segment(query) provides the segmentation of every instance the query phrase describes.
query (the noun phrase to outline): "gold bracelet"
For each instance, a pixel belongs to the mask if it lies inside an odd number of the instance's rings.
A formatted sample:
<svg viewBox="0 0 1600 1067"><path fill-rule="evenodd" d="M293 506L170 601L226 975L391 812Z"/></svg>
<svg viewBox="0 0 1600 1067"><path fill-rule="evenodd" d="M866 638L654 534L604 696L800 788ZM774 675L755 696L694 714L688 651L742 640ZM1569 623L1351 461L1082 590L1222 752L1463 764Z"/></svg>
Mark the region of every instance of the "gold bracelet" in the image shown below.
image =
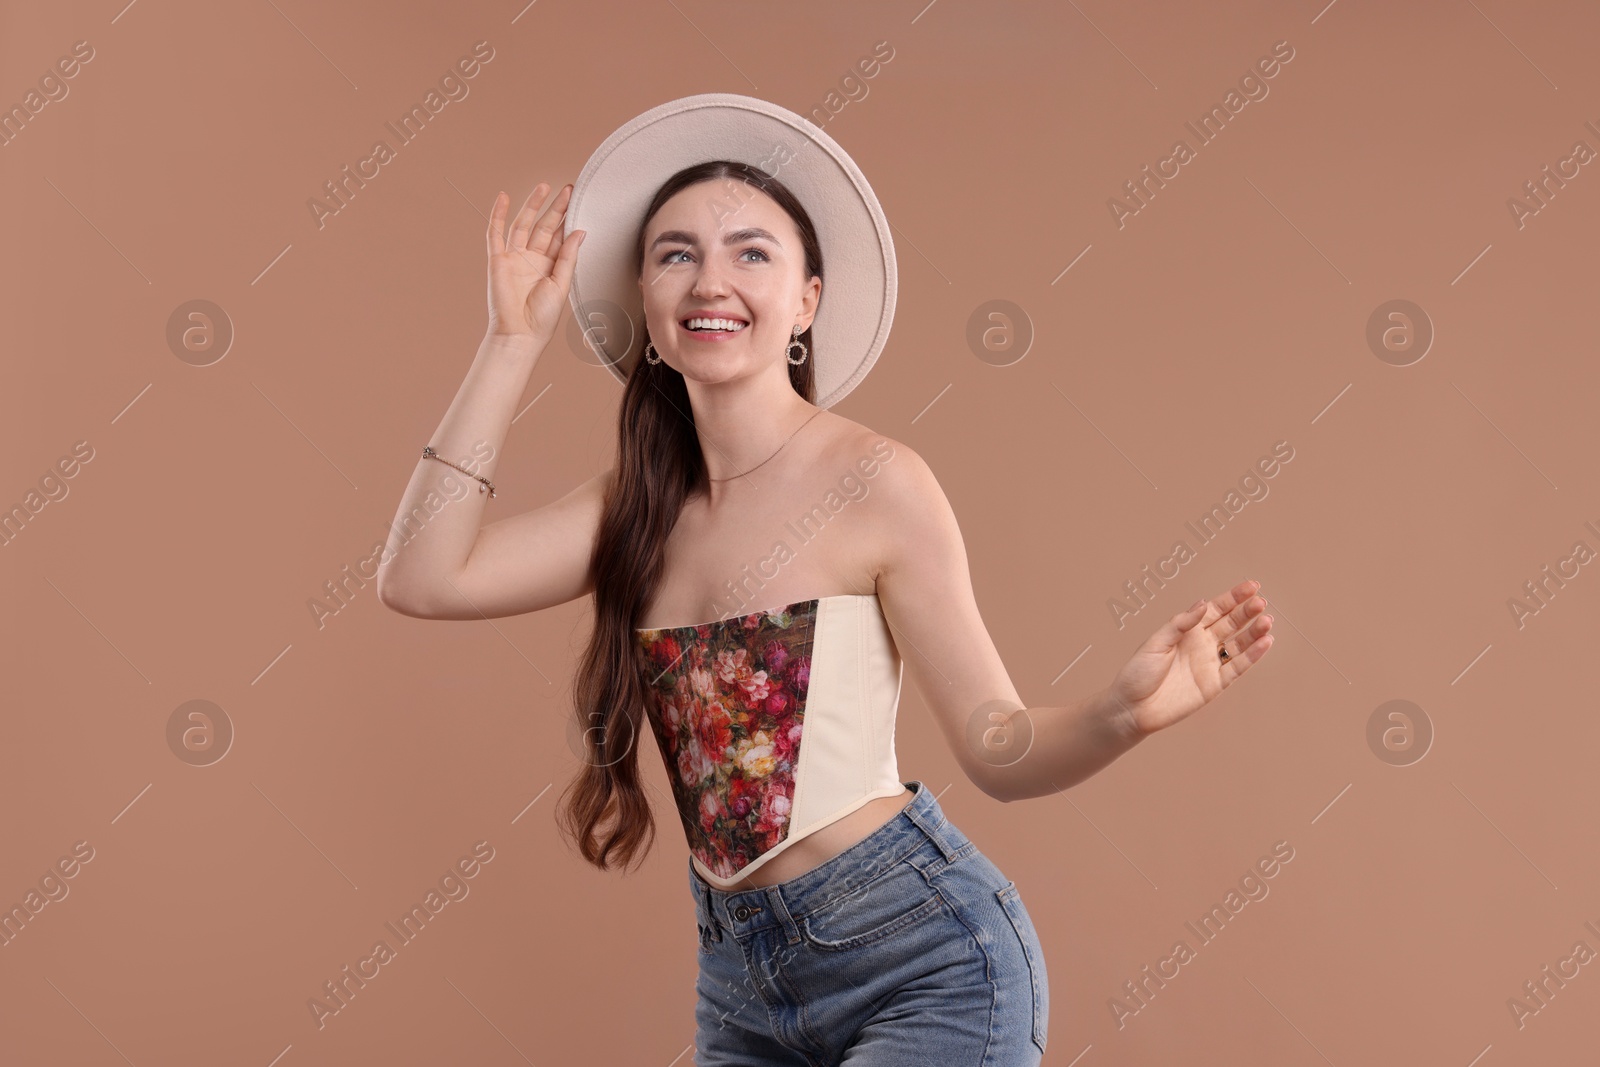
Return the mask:
<svg viewBox="0 0 1600 1067"><path fill-rule="evenodd" d="M486 488L490 496L494 498L496 494L494 484L487 479L476 475L440 457L430 444L424 447L422 454L424 458L436 459L477 480L482 483L479 490L481 494Z"/></svg>

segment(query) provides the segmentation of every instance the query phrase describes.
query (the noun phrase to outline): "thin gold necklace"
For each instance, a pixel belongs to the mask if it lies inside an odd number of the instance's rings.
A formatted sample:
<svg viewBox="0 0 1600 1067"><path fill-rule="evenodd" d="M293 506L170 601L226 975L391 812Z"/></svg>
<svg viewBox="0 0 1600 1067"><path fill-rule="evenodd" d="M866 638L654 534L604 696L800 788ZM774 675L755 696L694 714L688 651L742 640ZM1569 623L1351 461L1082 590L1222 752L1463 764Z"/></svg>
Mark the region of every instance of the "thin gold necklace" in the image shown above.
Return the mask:
<svg viewBox="0 0 1600 1067"><path fill-rule="evenodd" d="M822 413L824 409L819 408L815 413L804 422L768 457L753 467L745 471L735 475L722 478L708 478L708 481L715 482L725 481L745 476L766 463L785 447L801 429L816 417Z"/></svg>

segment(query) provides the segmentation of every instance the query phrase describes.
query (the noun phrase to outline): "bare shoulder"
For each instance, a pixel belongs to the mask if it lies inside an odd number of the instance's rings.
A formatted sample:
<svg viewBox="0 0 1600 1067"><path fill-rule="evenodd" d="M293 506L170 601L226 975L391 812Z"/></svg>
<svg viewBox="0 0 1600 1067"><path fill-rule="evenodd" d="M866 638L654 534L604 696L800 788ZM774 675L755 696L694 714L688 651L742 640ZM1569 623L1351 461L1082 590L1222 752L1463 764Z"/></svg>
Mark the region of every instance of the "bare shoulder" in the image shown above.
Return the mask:
<svg viewBox="0 0 1600 1067"><path fill-rule="evenodd" d="M829 458L832 466L850 466L861 478L869 480L869 492L883 497L883 504L895 507L913 507L943 499L943 493L931 469L921 456L907 444L879 431L847 419L841 419L842 425L832 446Z"/></svg>
<svg viewBox="0 0 1600 1067"><path fill-rule="evenodd" d="M842 472L852 505L865 521L859 528L870 532L874 576L879 576L894 565L899 554L940 535L954 519L944 492L928 463L909 445L871 428L842 418L827 452L827 467Z"/></svg>

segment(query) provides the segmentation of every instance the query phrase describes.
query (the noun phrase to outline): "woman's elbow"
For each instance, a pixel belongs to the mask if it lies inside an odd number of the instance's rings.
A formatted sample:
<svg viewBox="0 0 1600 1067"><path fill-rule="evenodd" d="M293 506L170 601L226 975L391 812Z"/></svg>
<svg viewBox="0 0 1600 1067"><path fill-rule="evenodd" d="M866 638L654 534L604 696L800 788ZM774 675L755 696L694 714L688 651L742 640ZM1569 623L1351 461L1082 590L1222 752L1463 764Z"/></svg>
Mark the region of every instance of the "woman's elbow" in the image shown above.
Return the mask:
<svg viewBox="0 0 1600 1067"><path fill-rule="evenodd" d="M397 587L394 583L384 581L380 574L376 589L376 597L384 607L396 613L415 618L426 618L430 617L424 605L414 596L410 595L401 587Z"/></svg>

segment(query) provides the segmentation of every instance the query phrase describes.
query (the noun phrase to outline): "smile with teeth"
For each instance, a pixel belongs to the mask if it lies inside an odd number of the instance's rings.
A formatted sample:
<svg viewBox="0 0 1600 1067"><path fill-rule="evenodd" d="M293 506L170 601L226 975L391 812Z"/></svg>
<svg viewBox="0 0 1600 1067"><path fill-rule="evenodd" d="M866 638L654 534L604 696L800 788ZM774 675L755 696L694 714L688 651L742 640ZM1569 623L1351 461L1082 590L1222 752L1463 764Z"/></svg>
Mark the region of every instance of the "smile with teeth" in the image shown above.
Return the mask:
<svg viewBox="0 0 1600 1067"><path fill-rule="evenodd" d="M704 333L723 336L735 334L746 328L747 324L739 320L720 318L694 317L682 321L682 325L691 332Z"/></svg>

